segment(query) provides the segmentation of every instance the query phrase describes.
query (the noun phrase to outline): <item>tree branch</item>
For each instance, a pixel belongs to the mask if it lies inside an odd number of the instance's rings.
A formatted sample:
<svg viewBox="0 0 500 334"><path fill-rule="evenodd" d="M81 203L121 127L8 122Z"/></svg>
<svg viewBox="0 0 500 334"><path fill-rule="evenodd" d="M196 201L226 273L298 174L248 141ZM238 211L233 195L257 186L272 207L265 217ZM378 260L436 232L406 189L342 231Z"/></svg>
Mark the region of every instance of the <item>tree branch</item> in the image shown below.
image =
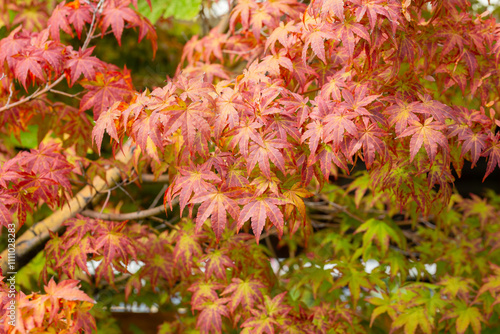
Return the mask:
<svg viewBox="0 0 500 334"><path fill-rule="evenodd" d="M168 175L161 175L157 178L152 174L143 174L141 175L141 179L143 182L156 183L165 183L169 181L169 179Z"/></svg>
<svg viewBox="0 0 500 334"><path fill-rule="evenodd" d="M80 213L85 216L97 219L111 220L114 221L135 220L142 219L160 214L166 211L163 205L159 206L145 210L128 213L100 213L95 211L89 210L84 210Z"/></svg>
<svg viewBox="0 0 500 334"><path fill-rule="evenodd" d="M40 251L44 248L45 244L50 238L50 232L56 233L62 231L64 227L63 224L66 220L73 217L80 212L99 194L106 191L121 178L120 168L112 168L106 172L106 181L99 177L95 177L91 185L87 185L82 189L68 202L50 216L32 226L16 240L15 246L16 258L16 270L18 270L28 263ZM133 152L131 141L127 141L124 145L123 149L116 157L117 160L126 163L132 158ZM8 259L7 248L1 254L1 269L4 274L13 271L8 269Z"/></svg>

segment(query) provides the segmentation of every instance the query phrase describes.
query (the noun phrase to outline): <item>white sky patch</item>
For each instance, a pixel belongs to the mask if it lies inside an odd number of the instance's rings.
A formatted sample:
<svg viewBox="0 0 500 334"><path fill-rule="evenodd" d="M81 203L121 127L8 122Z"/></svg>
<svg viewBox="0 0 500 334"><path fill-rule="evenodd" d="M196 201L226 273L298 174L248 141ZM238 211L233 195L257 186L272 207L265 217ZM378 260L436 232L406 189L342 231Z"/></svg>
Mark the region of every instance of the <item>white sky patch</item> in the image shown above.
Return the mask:
<svg viewBox="0 0 500 334"><path fill-rule="evenodd" d="M479 3L484 6L486 6L488 11L491 12L497 7L499 6L500 2L500 0L478 0L478 4ZM473 9L476 10L477 10L477 5L473 5Z"/></svg>

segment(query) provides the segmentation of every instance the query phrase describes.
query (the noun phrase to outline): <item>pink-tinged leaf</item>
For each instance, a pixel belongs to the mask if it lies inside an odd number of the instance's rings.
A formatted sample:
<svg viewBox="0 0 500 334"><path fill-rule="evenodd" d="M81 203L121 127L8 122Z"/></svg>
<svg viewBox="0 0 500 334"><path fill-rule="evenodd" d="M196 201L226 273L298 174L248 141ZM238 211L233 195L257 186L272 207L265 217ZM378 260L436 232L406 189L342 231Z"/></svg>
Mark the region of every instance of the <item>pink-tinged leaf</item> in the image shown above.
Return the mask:
<svg viewBox="0 0 500 334"><path fill-rule="evenodd" d="M311 166L319 160L320 162L320 168L323 175L326 180L332 171L336 171L333 169L337 167L349 172L347 165L344 157L339 151L332 149L331 145L322 145L319 151L316 156L311 156L308 162L308 166Z"/></svg>
<svg viewBox="0 0 500 334"><path fill-rule="evenodd" d="M320 26L311 31L307 31L305 35L305 41L302 54L302 58L303 62L306 62L307 51L309 46L310 45L315 55L325 63L326 61L324 41L335 38L335 35L329 32L331 30L326 26Z"/></svg>
<svg viewBox="0 0 500 334"><path fill-rule="evenodd" d="M468 68L471 80L475 77L474 76L476 70L478 66L478 63L475 56L471 51L465 50L464 49L463 58L465 61Z"/></svg>
<svg viewBox="0 0 500 334"><path fill-rule="evenodd" d="M228 133L228 136L234 135L230 141L230 145L233 149L237 146L244 157L248 157L248 149L250 141L264 147L264 143L260 135L256 130L263 125L256 122L251 122L247 120L247 122L239 127Z"/></svg>
<svg viewBox="0 0 500 334"><path fill-rule="evenodd" d="M344 14L344 1L342 0L322 0L318 1L314 1L316 4L317 2L321 3L321 13L326 16L329 12L333 12L333 13L336 17L342 21L343 21L345 17Z"/></svg>
<svg viewBox="0 0 500 334"><path fill-rule="evenodd" d="M409 104L405 102L400 100L396 100L396 104L391 106L386 109L384 113L389 115L389 122L390 126L395 125L395 131L398 136L407 128L409 123L413 121L419 121L418 117L414 114L416 106L420 103L416 102L413 102Z"/></svg>
<svg viewBox="0 0 500 334"><path fill-rule="evenodd" d="M268 38L265 45L266 51L269 47L273 50L275 50L275 44L278 40L283 46L287 47L289 43L288 42L289 38L288 37L289 34L294 32L297 33L299 32L299 28L295 26L295 24L292 20L285 24L281 20L279 27L275 28L271 34Z"/></svg>
<svg viewBox="0 0 500 334"><path fill-rule="evenodd" d="M115 260L119 260L127 264L130 257L136 259L136 247L130 238L123 231L126 225L126 221L123 222L118 224L110 222L106 224L106 228L101 227L98 231L99 234L96 236L94 244L96 249L103 255L103 262L108 264Z"/></svg>
<svg viewBox="0 0 500 334"><path fill-rule="evenodd" d="M201 333L222 333L222 316L229 317L229 313L226 304L230 298L222 298L214 301L211 301L204 303L200 313L197 318L197 327Z"/></svg>
<svg viewBox="0 0 500 334"><path fill-rule="evenodd" d="M9 36L0 40L0 63L3 64L5 60L11 67L15 62L13 56L18 54L29 44L30 40L29 38L19 36L22 26L18 26L18 27L14 29L10 32Z"/></svg>
<svg viewBox="0 0 500 334"><path fill-rule="evenodd" d="M87 91L80 102L80 110L84 111L92 108L94 113L94 120L97 120L102 112L113 105L117 101L121 101L128 102L132 97L135 91L133 87L129 71L124 69L123 73L119 71L108 71L105 73L96 73L95 80L84 80L80 83Z"/></svg>
<svg viewBox="0 0 500 334"><path fill-rule="evenodd" d="M225 229L227 220L227 212L236 220L238 219L240 212L239 207L235 200L229 197L237 194L235 194L220 191L212 188L210 191L200 192L191 199L190 203L202 203L198 210L196 225L196 231L200 231L205 221L211 216L211 223L218 242L219 241Z"/></svg>
<svg viewBox="0 0 500 334"><path fill-rule="evenodd" d="M359 131L359 138L354 145L351 150L350 154L353 155L362 147L364 160L368 169L370 168L373 163L375 159L375 153L378 152L382 156L387 156L387 151L385 143L379 138L387 134L378 127L376 123L368 124L366 117L364 120L364 126L365 128L361 131Z"/></svg>
<svg viewBox="0 0 500 334"><path fill-rule="evenodd" d="M489 174L491 174L496 167L500 167L500 135L498 132L495 136L491 135L488 141L486 150L482 154L482 156L488 157L488 161L487 168L485 175L483 179L483 182Z"/></svg>
<svg viewBox="0 0 500 334"><path fill-rule="evenodd" d="M279 235L281 236L283 232L284 221L283 220L283 215L281 211L277 206L287 204L289 200L274 197L260 196L260 197L253 199L242 208L237 226L238 230L242 228L243 224L250 219L252 228L257 242L258 244L260 236L268 218L278 230Z"/></svg>
<svg viewBox="0 0 500 334"><path fill-rule="evenodd" d="M123 102L116 102L111 107L100 115L92 131L92 136L97 146L99 155L100 155L101 151L101 146L104 134L105 130L110 136L113 139L117 142L119 142L116 123L118 122L121 114L119 107Z"/></svg>
<svg viewBox="0 0 500 334"><path fill-rule="evenodd" d="M80 77L83 73L84 78L88 80L94 80L96 76L96 71L100 71L104 69L104 65L102 61L97 58L93 56L90 56L93 51L95 47L91 47L83 51L81 49L77 52L72 52L71 57L67 61L65 65L66 69L70 73L69 78L69 86L71 87Z"/></svg>
<svg viewBox="0 0 500 334"><path fill-rule="evenodd" d="M111 26L114 35L117 40L119 45L121 46L121 38L125 24L125 22L131 23L135 23L140 20L140 19L135 11L128 7L129 2L123 2L119 1L117 5L115 2L111 2L103 11L102 16L102 29L103 35L110 26Z"/></svg>
<svg viewBox="0 0 500 334"><path fill-rule="evenodd" d="M246 280L242 280L239 278L233 278L231 284L223 291L221 295L230 295L231 297L228 304L229 309L233 314L238 306L241 305L244 310L248 311L253 308L254 304L260 303L262 301L263 297L261 289L265 289L266 287L264 284L253 278L247 278Z"/></svg>
<svg viewBox="0 0 500 334"><path fill-rule="evenodd" d="M462 145L461 156L462 156L469 152L471 153L472 162L471 169L475 166L480 157L482 152L486 146L487 135L480 133L473 133L472 131L468 131L462 139L465 139Z"/></svg>
<svg viewBox="0 0 500 334"><path fill-rule="evenodd" d="M239 113L237 107L242 107L242 103L239 97L238 93L234 92L232 88L225 88L219 93L219 97L217 100L217 114L215 124L215 130L216 136L220 136L223 130L228 125L230 130L239 125Z"/></svg>
<svg viewBox="0 0 500 334"><path fill-rule="evenodd" d="M213 250L203 258L206 262L205 275L208 280L212 275L221 280L226 280L226 268L234 268L234 264L232 260L220 250Z"/></svg>
<svg viewBox="0 0 500 334"><path fill-rule="evenodd" d="M305 140L309 138L309 143L308 143L310 150L310 154L314 155L319 144L320 140L323 140L323 135L324 127L322 123L318 121L315 121L308 124L307 127L308 130L304 132L301 138L301 140L302 144Z"/></svg>
<svg viewBox="0 0 500 334"><path fill-rule="evenodd" d="M182 215L183 210L188 203L193 193L199 193L211 191L214 187L214 185L208 181L222 182L219 176L211 171L205 166L192 166L187 168L179 168L179 175L170 186L166 194L166 199L171 206L171 200L177 196L179 196L179 200L181 212Z"/></svg>
<svg viewBox="0 0 500 334"><path fill-rule="evenodd" d="M445 152L448 152L448 141L442 132L443 126L434 122L432 117L425 119L424 125L417 121L413 121L411 126L410 126L397 137L398 138L406 137L411 135L412 137L410 141L410 161L412 161L422 146L423 145L431 162L433 162L436 156L438 144Z"/></svg>
<svg viewBox="0 0 500 334"><path fill-rule="evenodd" d="M14 72L16 77L27 91L27 84L33 81L37 78L42 82L46 80L42 66L45 60L34 52L27 51L23 53L14 56L15 62Z"/></svg>
<svg viewBox="0 0 500 334"><path fill-rule="evenodd" d="M64 280L57 284L55 282L52 278L44 288L48 298L52 298L63 299L71 301L86 301L92 303L96 302L82 291L78 288L79 281L75 280Z"/></svg>
<svg viewBox="0 0 500 334"><path fill-rule="evenodd" d="M8 226L12 221L12 215L10 211L5 204L8 204L3 200L5 200L7 195L3 193L0 193L0 227L3 226L8 227Z"/></svg>
<svg viewBox="0 0 500 334"><path fill-rule="evenodd" d="M356 117L356 114L347 112L343 110L335 110L333 113L329 114L325 117L323 121L324 125L323 134L325 143L332 142L333 147L338 148L344 140L345 134L346 132L352 136L356 138L358 135L358 131L352 119Z"/></svg>
<svg viewBox="0 0 500 334"><path fill-rule="evenodd" d="M69 23L73 25L79 39L81 38L81 34L85 25L88 23L89 25L92 21L92 17L91 8L87 3L81 3L77 0L67 4L68 7L71 7L71 11L70 11L67 19Z"/></svg>
<svg viewBox="0 0 500 334"><path fill-rule="evenodd" d="M51 38L56 41L60 41L60 30L61 30L71 35L72 31L67 18L71 10L65 5L65 1L61 2L54 9L47 23L49 27Z"/></svg>
<svg viewBox="0 0 500 334"><path fill-rule="evenodd" d="M201 248L200 244L198 240L199 237L191 231L190 233L184 232L180 233L176 244L173 252L174 258L174 263L185 273L189 273L194 263L194 260L201 256L203 252Z"/></svg>
<svg viewBox="0 0 500 334"><path fill-rule="evenodd" d="M191 303L193 314L195 309L201 310L204 308L203 304L208 301L215 301L219 299L218 294L216 290L219 290L225 288L224 284L208 281L210 282L198 281L191 285L187 290L194 293L191 298Z"/></svg>
<svg viewBox="0 0 500 334"><path fill-rule="evenodd" d="M269 133L263 141L263 145L253 144L250 148L250 152L248 158L247 169L249 176L258 162L259 164L259 168L266 177L270 179L271 177L271 168L269 162L270 159L279 170L285 173L285 162L284 157L280 149L289 148L290 144L284 140L278 139L272 139L275 135Z"/></svg>

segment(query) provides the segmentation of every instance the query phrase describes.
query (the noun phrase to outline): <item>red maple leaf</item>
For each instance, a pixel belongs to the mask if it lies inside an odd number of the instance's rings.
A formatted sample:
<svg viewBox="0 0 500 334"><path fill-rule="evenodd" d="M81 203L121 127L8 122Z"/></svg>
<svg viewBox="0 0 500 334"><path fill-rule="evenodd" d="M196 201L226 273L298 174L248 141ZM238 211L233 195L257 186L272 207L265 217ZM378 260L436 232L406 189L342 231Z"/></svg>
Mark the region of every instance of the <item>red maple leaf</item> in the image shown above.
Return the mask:
<svg viewBox="0 0 500 334"><path fill-rule="evenodd" d="M475 166L480 157L482 152L486 146L487 135L480 133L476 133L472 132L468 127L467 130L459 139L463 139L464 141L462 145L461 156L462 156L469 152L471 153L472 162L471 169Z"/></svg>
<svg viewBox="0 0 500 334"><path fill-rule="evenodd" d="M345 101L341 104L347 109L352 111L359 115L371 116L371 114L365 107L377 99L381 95L374 95L366 96L367 92L367 86L363 85L356 87L354 93L354 97L349 90L345 89L342 91L342 95Z"/></svg>
<svg viewBox="0 0 500 334"><path fill-rule="evenodd" d="M334 171L335 166L347 171L349 170L346 162L342 154L336 150L334 150L330 145L322 144L316 156L310 156L307 165L311 166L319 160L320 162L320 168L323 175L326 180L332 171Z"/></svg>
<svg viewBox="0 0 500 334"><path fill-rule="evenodd" d="M179 106L169 110L165 114L169 118L168 122L165 126L166 130L164 135L169 136L180 128L183 137L186 142L188 149L192 150L197 142L197 138L207 140L211 129L208 121L214 114L212 110L203 102L194 102L187 105L180 100Z"/></svg>
<svg viewBox="0 0 500 334"><path fill-rule="evenodd" d="M185 226L183 231L179 233L176 239L176 244L173 251L174 263L184 274L190 275L193 264L198 263L198 259L203 253L201 246L199 241L200 235L195 232L194 228L189 225L187 229Z"/></svg>
<svg viewBox="0 0 500 334"><path fill-rule="evenodd" d="M232 137L230 141L230 145L233 149L238 145L239 150L244 157L248 157L248 149L250 141L251 140L258 145L265 146L260 134L255 130L264 126L260 123L246 119L246 121L232 131L228 132L227 135Z"/></svg>
<svg viewBox="0 0 500 334"><path fill-rule="evenodd" d="M238 109L242 108L243 104L241 101L240 95L232 89L228 87L226 87L219 92L219 97L217 100L217 114L215 122L215 128L214 130L217 137L222 133L223 129L227 126L231 129L235 128L240 122Z"/></svg>
<svg viewBox="0 0 500 334"><path fill-rule="evenodd" d="M331 33L332 29L325 23L322 24L315 27L311 30L307 30L305 34L305 40L303 48L302 57L303 62L306 62L307 51L309 46L310 45L315 55L325 63L326 63L324 40L335 39L335 34Z"/></svg>
<svg viewBox="0 0 500 334"><path fill-rule="evenodd" d="M102 23L102 35L104 35L107 29L111 26L114 35L117 40L119 45L121 46L121 38L125 24L125 22L133 23L135 25L140 19L135 11L129 8L130 1L126 0L111 0L107 5L103 11L101 25Z"/></svg>
<svg viewBox="0 0 500 334"><path fill-rule="evenodd" d="M95 79L97 71L102 71L104 68L104 63L95 56L90 56L93 51L95 46L89 48L85 50L79 50L78 52L72 51L71 56L66 62L65 67L68 74L68 80L70 88L80 77L83 73L84 78L91 81Z"/></svg>
<svg viewBox="0 0 500 334"><path fill-rule="evenodd" d="M384 131L380 129L376 123L369 124L367 118L363 118L364 125L364 129L359 131L359 139L355 139L355 143L350 152L351 155L355 154L362 146L363 152L364 160L366 164L367 168L370 168L375 158L375 153L378 152L382 156L387 156L387 151L385 143L379 138L387 134Z"/></svg>
<svg viewBox="0 0 500 334"><path fill-rule="evenodd" d="M133 258L136 259L136 247L132 241L124 231L127 221L124 221L119 223L107 222L104 224L100 224L95 238L94 245L95 249L99 251L103 256L103 261L100 266L108 266L117 260L122 261L125 265L128 264L129 258Z"/></svg>
<svg viewBox="0 0 500 334"><path fill-rule="evenodd" d="M491 133L489 137L486 150L482 154L482 156L488 157L488 161L487 168L483 181L483 183L488 175L492 173L496 166L500 166L500 135L498 132L494 137Z"/></svg>
<svg viewBox="0 0 500 334"><path fill-rule="evenodd" d="M25 51L13 56L15 60L14 73L16 77L27 91L27 86L30 82L34 82L37 77L42 82L46 81L45 76L43 69L43 65L45 61L34 48L30 48Z"/></svg>
<svg viewBox="0 0 500 334"><path fill-rule="evenodd" d="M92 18L91 7L87 3L81 4L79 0L74 0L76 1L71 2L66 5L67 7L71 8L67 19L69 23L73 25L79 39L81 38L81 34L84 27L86 23L92 23Z"/></svg>
<svg viewBox="0 0 500 334"><path fill-rule="evenodd" d="M124 103L122 102L115 102L110 108L100 114L99 118L96 123L92 131L92 136L97 146L99 155L101 154L101 146L104 135L104 131L106 130L110 137L119 143L119 141L116 124L120 117L122 111L118 108Z"/></svg>
<svg viewBox="0 0 500 334"><path fill-rule="evenodd" d="M203 281L197 281L190 286L187 290L193 292L193 294L191 298L191 302L193 314L196 308L201 309L203 304L208 301L215 301L219 299L218 295L216 290L220 290L226 286L223 284L210 281L207 282Z"/></svg>
<svg viewBox="0 0 500 334"><path fill-rule="evenodd" d="M84 271L90 275L87 267L88 255L97 253L94 249L93 244L93 238L85 234L82 238L78 238L75 236L70 238L65 236L60 246L62 247L60 256L54 258L56 264L59 269L71 278L75 278L75 271L79 269ZM52 244L52 250L58 244ZM50 252L51 248L48 248L46 252Z"/></svg>
<svg viewBox="0 0 500 334"><path fill-rule="evenodd" d="M414 113L416 108L419 104L419 102L413 102L409 104L396 98L396 104L393 105L387 108L384 113L389 115L389 122L390 126L395 125L395 131L397 135L400 135L407 127L410 122L419 120L417 116Z"/></svg>
<svg viewBox="0 0 500 334"><path fill-rule="evenodd" d="M222 182L221 181L220 177L210 170L204 165L191 166L186 168L179 168L179 176L175 179L166 191L165 201L171 205L173 197L179 196L179 201L181 216L183 211L183 210L189 201L193 192L197 193L209 191L213 189L214 185L208 181Z"/></svg>
<svg viewBox="0 0 500 334"><path fill-rule="evenodd" d="M191 199L190 203L202 203L198 210L196 222L196 230L200 231L205 221L211 216L211 222L212 228L215 233L218 242L220 239L225 228L227 220L227 212L236 220L238 219L240 211L238 204L231 197L238 195L233 192L224 192L214 188L212 188L207 191L200 192Z"/></svg>
<svg viewBox="0 0 500 334"><path fill-rule="evenodd" d="M202 259L206 262L205 275L208 280L212 275L221 280L226 280L226 274L227 268L234 268L235 266L232 260L221 250L213 250Z"/></svg>
<svg viewBox="0 0 500 334"><path fill-rule="evenodd" d="M8 228L8 226L12 221L12 214L10 208L11 205L16 203L20 201L19 200L13 196L8 193L5 189L0 189L0 228L2 225Z"/></svg>
<svg viewBox="0 0 500 334"><path fill-rule="evenodd" d="M360 37L364 39L370 45L370 36L368 32L364 26L360 23L354 23L350 21L344 21L342 22L335 23L331 29L332 31L336 31L338 35L341 39L343 44L347 49L349 55L352 57L354 54L355 45L357 41L355 36L355 34Z"/></svg>
<svg viewBox="0 0 500 334"><path fill-rule="evenodd" d="M282 235L284 223L282 211L276 206L287 204L289 201L283 198L271 197L263 195L249 201L242 209L239 217L237 226L238 230L242 228L243 224L248 220L251 219L251 224L257 243L259 243L259 239L262 231L266 223L267 217L276 227L280 236Z"/></svg>
<svg viewBox="0 0 500 334"><path fill-rule="evenodd" d="M448 141L442 132L443 126L434 122L433 117L425 119L424 125L417 121L412 121L411 125L396 138L406 137L411 135L412 137L410 141L410 161L413 161L415 156L423 145L432 164L437 153L437 146L439 145L446 153L448 150Z"/></svg>
<svg viewBox="0 0 500 334"><path fill-rule="evenodd" d="M49 27L50 33L51 38L56 41L60 41L60 30L62 30L68 34L72 34L71 26L69 24L67 17L70 13L70 9L65 5L65 0L56 6L53 11L47 23Z"/></svg>
<svg viewBox="0 0 500 334"><path fill-rule="evenodd" d="M143 152L147 154L154 159L159 162L158 149L162 150L162 137L160 129L158 125L165 121L165 115L156 111L151 112L149 111L140 113L133 123L131 133L136 142Z"/></svg>
<svg viewBox="0 0 500 334"><path fill-rule="evenodd" d="M89 91L82 97L80 104L80 110L84 111L92 108L94 112L94 120L98 119L102 111L113 105L117 101L126 101L130 100L134 93L130 75L126 67L123 72L124 73L115 70L108 71L104 73L97 73L94 81L85 80L81 81L81 85Z"/></svg>
<svg viewBox="0 0 500 334"><path fill-rule="evenodd" d="M284 157L280 149L287 148L291 145L285 140L273 138L276 135L270 132L262 141L264 145L254 144L250 146L250 152L248 158L247 171L250 176L250 174L258 162L259 164L259 168L266 177L270 179L271 177L271 170L269 160L274 163L277 168L285 174L285 162Z"/></svg>
<svg viewBox="0 0 500 334"><path fill-rule="evenodd" d="M273 52L275 52L275 44L277 40L285 47L289 46L288 39L289 41L288 35L291 33L298 33L299 29L292 20L285 24L281 21L279 26L273 30L273 31L266 41L265 48L266 50L270 47Z"/></svg>
<svg viewBox="0 0 500 334"><path fill-rule="evenodd" d="M61 281L58 285L56 284L52 277L48 284L44 288L46 295L41 295L42 301L48 301L50 315L50 319L53 319L59 311L60 306L63 304L58 301L61 299L72 301L82 301L89 302L94 304L96 302L82 291L78 288L79 281L70 279Z"/></svg>
<svg viewBox="0 0 500 334"><path fill-rule="evenodd" d="M324 142L327 143L331 141L334 147L338 147L345 139L345 132L349 133L351 136L356 138L358 135L358 131L356 126L352 120L353 118L357 117L357 114L347 111L341 108L335 108L333 112L327 115L323 120L324 124Z"/></svg>
<svg viewBox="0 0 500 334"><path fill-rule="evenodd" d="M228 305L229 309L233 314L238 306L241 305L243 309L248 311L253 308L254 304L261 302L263 297L261 289L265 289L266 287L263 283L256 279L252 277L248 277L247 279L243 280L239 278L233 278L232 283L225 288L221 295L231 295Z"/></svg>
<svg viewBox="0 0 500 334"><path fill-rule="evenodd" d="M323 140L324 135L324 127L322 123L318 121L313 121L306 126L307 130L303 134L301 138L301 140L302 144L305 140L309 138L308 145L309 145L310 153L314 156L318 146L318 145L321 140Z"/></svg>
<svg viewBox="0 0 500 334"><path fill-rule="evenodd" d="M197 319L197 326L201 333L222 333L222 316L229 317L229 313L226 304L230 298L221 298L213 301L209 301L196 308L201 311Z"/></svg>

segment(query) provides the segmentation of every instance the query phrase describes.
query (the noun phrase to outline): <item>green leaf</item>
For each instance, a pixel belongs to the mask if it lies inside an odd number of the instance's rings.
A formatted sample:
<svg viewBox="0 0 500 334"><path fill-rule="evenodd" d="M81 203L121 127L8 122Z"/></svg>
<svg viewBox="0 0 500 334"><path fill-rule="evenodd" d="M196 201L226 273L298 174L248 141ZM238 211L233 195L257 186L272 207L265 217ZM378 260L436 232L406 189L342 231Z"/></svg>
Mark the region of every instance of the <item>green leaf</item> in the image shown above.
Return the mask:
<svg viewBox="0 0 500 334"><path fill-rule="evenodd" d="M434 319L428 315L424 307L416 307L407 310L399 316L394 322L392 326L391 333L395 330L404 326L404 334L415 334L418 325L420 327L423 333L432 333L433 325L431 321Z"/></svg>
<svg viewBox="0 0 500 334"><path fill-rule="evenodd" d="M372 218L368 220L359 227L354 233L364 232L363 239L363 247L364 249L371 244L373 239L376 239L379 245L383 254L387 253L388 248L390 239L394 240L401 248L402 240L397 232L397 226L392 227L386 222L377 220Z"/></svg>
<svg viewBox="0 0 500 334"><path fill-rule="evenodd" d="M457 334L463 334L469 326L471 326L475 334L481 333L481 321L484 321L484 319L478 308L474 307L467 307L457 311L458 316L456 324Z"/></svg>
<svg viewBox="0 0 500 334"><path fill-rule="evenodd" d="M192 20L198 15L201 4L201 0L151 0L152 10L151 9L146 1L138 2L138 11L147 18L154 24L162 17L168 18L169 17L173 17L180 20Z"/></svg>

